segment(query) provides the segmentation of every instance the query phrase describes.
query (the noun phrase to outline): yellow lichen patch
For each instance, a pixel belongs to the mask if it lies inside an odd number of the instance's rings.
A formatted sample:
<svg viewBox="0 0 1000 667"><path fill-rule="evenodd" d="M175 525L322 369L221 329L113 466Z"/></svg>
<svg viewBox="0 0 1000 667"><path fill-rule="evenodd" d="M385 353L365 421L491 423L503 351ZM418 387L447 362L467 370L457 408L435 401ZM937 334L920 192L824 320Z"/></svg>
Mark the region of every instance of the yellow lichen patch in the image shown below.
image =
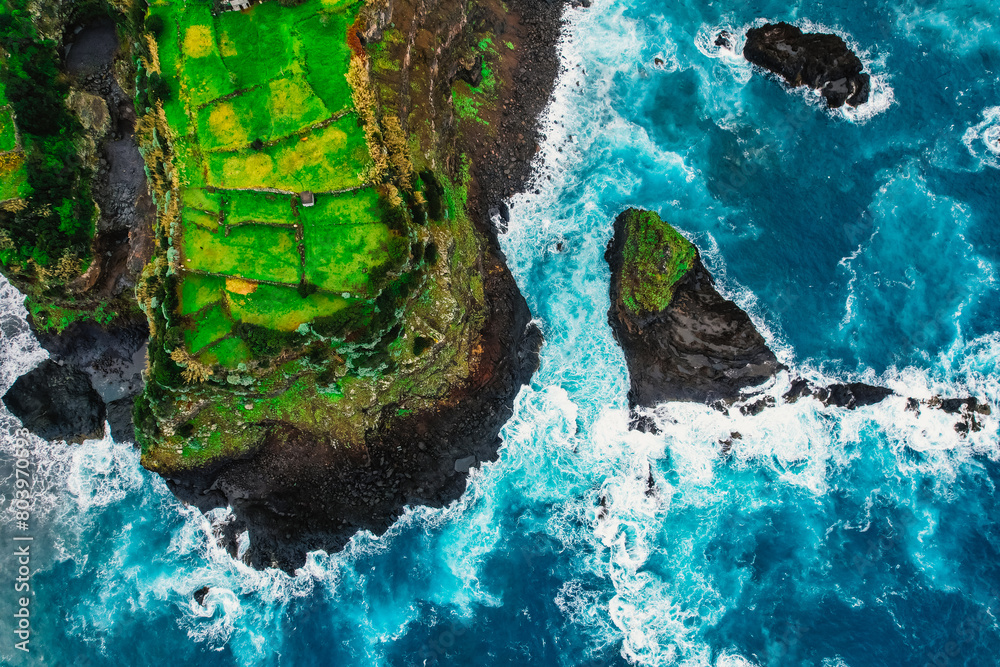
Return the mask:
<svg viewBox="0 0 1000 667"><path fill-rule="evenodd" d="M248 132L241 122L230 102L223 102L213 108L209 117L209 126L212 132L222 145L233 147L245 145L249 140Z"/></svg>
<svg viewBox="0 0 1000 667"><path fill-rule="evenodd" d="M220 39L220 43L221 55L224 57L233 57L238 55L238 49L235 42L230 37L228 34L223 34Z"/></svg>
<svg viewBox="0 0 1000 667"><path fill-rule="evenodd" d="M257 153L249 156L239 155L228 156L223 166L222 180L226 186L237 188L258 186L263 183L270 181L273 170L273 161L270 156L263 153Z"/></svg>
<svg viewBox="0 0 1000 667"><path fill-rule="evenodd" d="M226 290L232 294L247 295L254 293L258 287L258 283L233 277L226 277Z"/></svg>
<svg viewBox="0 0 1000 667"><path fill-rule="evenodd" d="M215 46L211 30L208 26L198 25L192 25L188 29L185 35L183 47L185 55L189 57L195 58L207 56L213 51Z"/></svg>
<svg viewBox="0 0 1000 667"><path fill-rule="evenodd" d="M322 140L310 141L299 143L295 150L283 151L278 158L278 169L285 174L295 174L308 166L323 164L328 161L328 154L343 150L347 144L347 136L345 132L333 127L329 127L323 133Z"/></svg>
<svg viewBox="0 0 1000 667"><path fill-rule="evenodd" d="M314 96L311 90L300 80L289 78L276 79L270 83L270 99L271 115L276 126L300 119L303 111Z"/></svg>

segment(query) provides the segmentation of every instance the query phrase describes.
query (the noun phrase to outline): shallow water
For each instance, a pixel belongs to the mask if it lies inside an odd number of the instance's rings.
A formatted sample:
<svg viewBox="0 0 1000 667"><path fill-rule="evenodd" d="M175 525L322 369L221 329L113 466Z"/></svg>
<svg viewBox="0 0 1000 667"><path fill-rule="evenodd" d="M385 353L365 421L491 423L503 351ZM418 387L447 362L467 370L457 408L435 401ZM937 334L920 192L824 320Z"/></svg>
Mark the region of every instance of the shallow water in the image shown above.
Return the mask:
<svg viewBox="0 0 1000 667"><path fill-rule="evenodd" d="M625 362L606 325L608 272L602 256L615 215L629 204L657 209L698 244L722 291L748 311L786 365L811 378L881 381L905 396L974 394L1000 405L997 285L1000 101L997 7L983 0L937 2L716 3L597 0L589 10L569 10L563 75L549 117L537 194L517 197L502 248L546 337L540 372L518 397L499 460L474 474L464 497L445 510L413 509L381 539L361 534L339 555L314 554L298 576L252 571L211 545L212 520L179 505L160 479L142 470L131 445L103 440L77 447L37 442L33 639L29 656L17 654L7 639L14 594L0 592L0 659L11 664L431 665L435 664L852 665L989 665L1000 651L997 592L1000 587L998 423L995 413L980 432L961 439L942 412L906 413L902 397L851 412L804 400L747 417L677 403L658 407L659 436L627 431ZM736 34L764 18L835 30L859 51L875 77L875 97L865 112L828 111L812 93L788 90L711 43L722 27ZM18 294L0 290L1 388L43 357L25 330ZM190 597L203 585L212 586L203 610ZM725 460L719 442L740 432ZM2 551L0 572L14 572L13 560ZM12 470L7 443L0 475ZM769 391L779 395L789 379L782 376ZM2 532L16 531L11 513Z"/></svg>

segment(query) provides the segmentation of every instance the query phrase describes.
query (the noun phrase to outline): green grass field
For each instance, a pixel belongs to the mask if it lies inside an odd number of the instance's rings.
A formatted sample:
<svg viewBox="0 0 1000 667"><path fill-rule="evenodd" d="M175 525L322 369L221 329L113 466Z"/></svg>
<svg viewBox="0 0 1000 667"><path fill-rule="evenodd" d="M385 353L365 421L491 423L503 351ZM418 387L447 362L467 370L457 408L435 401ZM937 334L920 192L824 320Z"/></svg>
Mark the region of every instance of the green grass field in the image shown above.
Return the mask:
<svg viewBox="0 0 1000 667"><path fill-rule="evenodd" d="M180 289L180 315L190 315L209 305L222 301L226 281L225 278L193 274L188 274L182 282Z"/></svg>
<svg viewBox="0 0 1000 667"><path fill-rule="evenodd" d="M276 224L292 224L296 222L293 213L293 196L287 195L246 191L223 191L225 199L225 215L226 225L242 224L250 222L258 222Z"/></svg>
<svg viewBox="0 0 1000 667"><path fill-rule="evenodd" d="M345 224L358 224L375 223L381 220L381 213L378 194L374 188L366 188L339 195L318 195L314 207L300 207L299 212L300 217L307 229L311 226L317 225L325 227L330 225Z"/></svg>
<svg viewBox="0 0 1000 667"><path fill-rule="evenodd" d="M227 237L223 228L213 233L197 225L185 224L182 251L182 265L186 270L234 276L252 280L271 281L290 284L299 283L301 262L293 230L261 225L251 225L232 227Z"/></svg>
<svg viewBox="0 0 1000 667"><path fill-rule="evenodd" d="M319 192L340 190L360 185L362 173L370 161L364 135L356 126L355 118L348 116L303 137L291 137L261 151L247 151L235 153L211 153L207 155L208 184L214 187L236 189L271 188L292 192L308 190Z"/></svg>
<svg viewBox="0 0 1000 667"><path fill-rule="evenodd" d="M248 323L261 325L284 331L292 331L320 316L330 315L347 306L351 301L340 296L323 293L316 293L303 298L292 288L260 284L253 293L246 295L227 292L226 299L233 317Z"/></svg>
<svg viewBox="0 0 1000 667"><path fill-rule="evenodd" d="M215 102L198 111L198 130L202 148L206 150L234 150L244 148L257 139L268 142L283 138L328 118L330 114L320 99L304 79L297 76L285 76L255 87L234 98Z"/></svg>
<svg viewBox="0 0 1000 667"><path fill-rule="evenodd" d="M160 68L174 95L163 106L173 134L174 167L181 183L181 223L173 244L180 249L179 314L185 318L185 345L204 363L234 367L250 358L247 346L231 334L233 320L291 332L317 318L334 314L355 301L343 294L369 297L370 273L387 263L394 235L382 222L382 205L374 187L336 195L326 193L358 187L371 163L364 133L352 112L352 94L346 76L351 56L346 34L363 3L358 0L309 0L293 8L274 1L260 2L247 11L211 15L211 1L157 1L149 9L165 23L157 41ZM316 192L316 206L300 206L299 192ZM303 279L312 285L313 293L297 289ZM304 244L304 266L298 243Z"/></svg>
<svg viewBox="0 0 1000 667"><path fill-rule="evenodd" d="M210 365L220 364L229 368L236 368L240 363L244 363L250 359L250 354L248 349L244 342L236 338L229 338L219 342L198 355L198 359L203 363Z"/></svg>
<svg viewBox="0 0 1000 667"><path fill-rule="evenodd" d="M202 188L184 188L182 198L183 207L197 209L201 211L217 214L221 209L221 196L218 192L212 193Z"/></svg>
<svg viewBox="0 0 1000 667"><path fill-rule="evenodd" d="M192 327L185 331L185 342L187 346L193 353L197 353L207 346L228 335L233 326L233 322L219 304L211 308L190 325Z"/></svg>
<svg viewBox="0 0 1000 667"><path fill-rule="evenodd" d="M369 271L389 260L387 245L391 236L389 229L383 224L345 225L335 224L329 225L305 225L306 254L305 279L325 290L365 294L369 285Z"/></svg>

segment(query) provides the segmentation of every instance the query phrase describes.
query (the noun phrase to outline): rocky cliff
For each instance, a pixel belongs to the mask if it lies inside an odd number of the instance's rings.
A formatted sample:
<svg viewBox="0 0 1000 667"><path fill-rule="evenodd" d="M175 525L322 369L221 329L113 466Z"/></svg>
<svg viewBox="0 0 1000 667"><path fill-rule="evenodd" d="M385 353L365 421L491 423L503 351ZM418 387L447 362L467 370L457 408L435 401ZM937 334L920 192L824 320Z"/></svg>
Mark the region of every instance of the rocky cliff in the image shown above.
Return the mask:
<svg viewBox="0 0 1000 667"><path fill-rule="evenodd" d="M559 67L555 48L561 31L561 3L390 0L368 2L353 27L366 57L384 128L392 115L417 149L408 153L421 182L428 183L426 217L441 258L425 279L424 294L433 296L432 307L416 313L442 330L456 331L455 338L426 342L427 350L405 368L383 369L374 381L360 377L352 386L371 387L329 406L314 399L309 405L333 425L327 431L289 417L248 420L224 428L260 433L249 444L209 458L178 457L156 441L144 447L144 464L163 475L177 496L203 509L231 506L237 518L224 530L229 537L246 528L250 537L249 561L256 566L299 567L310 549L337 550L360 529L383 533L407 504L443 505L463 493L469 469L496 458L500 429L510 416L513 398L535 370L541 337L500 251L489 213L504 209L503 200L525 186L539 139L536 119L547 103ZM405 333L420 290L398 309L397 325L389 336ZM208 411L199 407L169 418L182 429L189 418L197 434ZM235 410L264 398L253 385L242 389ZM205 384L206 401L225 401L233 389ZM450 303L459 309L437 313Z"/></svg>

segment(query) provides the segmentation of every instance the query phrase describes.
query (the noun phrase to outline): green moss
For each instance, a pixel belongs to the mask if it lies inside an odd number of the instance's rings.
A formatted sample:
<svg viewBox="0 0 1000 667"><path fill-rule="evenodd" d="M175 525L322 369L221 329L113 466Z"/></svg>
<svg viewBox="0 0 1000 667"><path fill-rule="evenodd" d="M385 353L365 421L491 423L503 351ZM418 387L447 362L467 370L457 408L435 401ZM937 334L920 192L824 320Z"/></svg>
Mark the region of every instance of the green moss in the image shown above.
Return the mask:
<svg viewBox="0 0 1000 667"><path fill-rule="evenodd" d="M676 283L692 268L696 255L695 247L654 212L635 209L625 211L625 243L623 251L622 280L622 299L631 312L654 312L665 309L672 300Z"/></svg>
<svg viewBox="0 0 1000 667"><path fill-rule="evenodd" d="M25 305L31 316L36 329L43 332L61 333L65 328L74 322L81 321L92 321L101 324L109 324L117 315L110 305L102 303L95 308L93 304L82 304L78 307L40 302L29 297L25 301Z"/></svg>

